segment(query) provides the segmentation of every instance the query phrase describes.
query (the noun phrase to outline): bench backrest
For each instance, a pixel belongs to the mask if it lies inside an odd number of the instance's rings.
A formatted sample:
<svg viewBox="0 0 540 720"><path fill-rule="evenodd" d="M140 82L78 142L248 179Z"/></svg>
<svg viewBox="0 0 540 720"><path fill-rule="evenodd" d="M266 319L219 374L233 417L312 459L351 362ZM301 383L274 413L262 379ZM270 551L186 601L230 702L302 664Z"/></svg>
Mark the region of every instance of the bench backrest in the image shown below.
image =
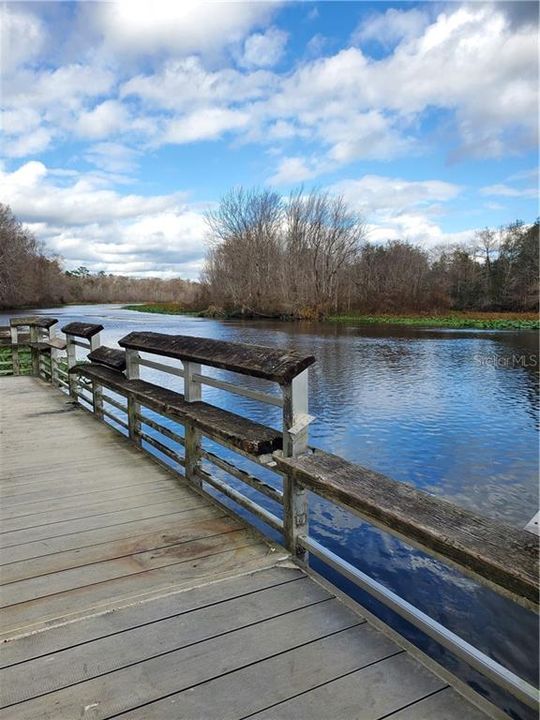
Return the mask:
<svg viewBox="0 0 540 720"><path fill-rule="evenodd" d="M149 332L132 332L119 341L119 345L125 348L215 367L254 377L262 378L285 385L316 361L313 355L303 354L291 349L278 349L262 346L234 343L226 341L195 337Z"/></svg>

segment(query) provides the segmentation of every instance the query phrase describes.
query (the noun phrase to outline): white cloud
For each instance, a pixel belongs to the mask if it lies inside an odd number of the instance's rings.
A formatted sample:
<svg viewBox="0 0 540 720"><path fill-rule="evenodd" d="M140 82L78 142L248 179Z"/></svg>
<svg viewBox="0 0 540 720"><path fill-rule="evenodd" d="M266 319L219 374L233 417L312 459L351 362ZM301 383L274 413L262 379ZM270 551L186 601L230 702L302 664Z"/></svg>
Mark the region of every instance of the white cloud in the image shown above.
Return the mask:
<svg viewBox="0 0 540 720"><path fill-rule="evenodd" d="M109 136L120 131L128 125L128 121L129 115L126 108L119 102L115 100L106 100L89 111L81 113L78 118L76 125L76 129L78 134L84 137L91 138L101 138Z"/></svg>
<svg viewBox="0 0 540 720"><path fill-rule="evenodd" d="M101 188L91 175L79 175L72 186L59 185L43 163L31 160L12 173L3 172L0 178L0 188L3 197L15 214L28 221L45 221L59 224L80 225L89 223L134 218L149 213L160 212L174 205L179 208L186 199L182 192L171 195L157 196L120 195L113 190Z"/></svg>
<svg viewBox="0 0 540 720"><path fill-rule="evenodd" d="M269 182L274 185L291 184L302 182L311 178L318 174L317 166L309 165L305 158L297 157L286 157L281 160L274 175L269 178Z"/></svg>
<svg viewBox="0 0 540 720"><path fill-rule="evenodd" d="M28 133L21 134L17 137L12 137L5 143L4 150L4 154L8 157L16 158L29 156L41 153L49 147L53 136L49 129L43 127L39 127Z"/></svg>
<svg viewBox="0 0 540 720"><path fill-rule="evenodd" d="M147 54L166 51L176 56L180 56L195 52L214 54L228 44L240 41L252 28L265 23L278 6L278 3L255 2L219 2L192 0L117 0L113 3L97 3L97 25L105 37L105 43L116 52L126 52Z"/></svg>
<svg viewBox="0 0 540 720"><path fill-rule="evenodd" d="M537 34L530 24L513 24L498 5L476 4L461 6L450 5L430 22L422 10L390 11L372 17L359 28L360 36L398 43L384 58L372 58L354 46L330 56L307 61L282 75L256 66L271 66L278 58L287 36L274 26L263 30L277 6L264 3L231 3L124 0L113 3L85 3L77 12L88 19L88 42L95 42L85 61L54 67L28 65L32 55L22 55L16 63L28 63L8 73L2 90L7 111L8 154L19 156L32 155L49 148L56 140L73 137L114 142L116 133L130 133L141 146L217 139L227 132L237 133L240 142L282 143L300 140L318 144L316 148L285 148L284 153L296 159L297 174L309 177L362 159L388 160L419 149L422 119L435 107L456 120L453 158L499 156L528 148L537 135ZM226 66L220 54L219 69L209 69L211 54L226 46L249 65L241 70ZM24 37L36 37L35 47L40 48L42 22L28 13L19 23ZM115 54L107 54L106 48L116 48ZM102 37L91 35L97 27ZM144 64L144 74L135 69Z"/></svg>
<svg viewBox="0 0 540 720"><path fill-rule="evenodd" d="M120 143L110 142L101 142L94 145L89 148L85 155L86 160L97 167L105 171L113 173L122 173L129 172L135 169L140 152L134 149Z"/></svg>
<svg viewBox="0 0 540 720"><path fill-rule="evenodd" d="M506 184L502 183L481 188L480 193L487 196L496 196L513 198L534 198L538 197L538 189L533 187L531 188L516 188Z"/></svg>
<svg viewBox="0 0 540 720"><path fill-rule="evenodd" d="M446 242L461 240L470 237L468 232L462 236L452 236L444 232L435 220L443 211L444 204L458 197L461 188L454 184L438 180L413 181L397 178L374 175L366 175L361 178L344 180L334 184L329 188L332 193L342 195L350 205L363 215L368 226L368 239L373 242L397 239L408 240L430 248Z"/></svg>
<svg viewBox="0 0 540 720"><path fill-rule="evenodd" d="M83 264L93 270L142 275L147 274L166 277L180 274L196 279L202 265L205 249L205 225L202 212L189 206L183 193L148 197L134 194L123 195L111 189L102 189L100 180L91 175L73 175L72 171L50 170L42 163L33 161L25 164L13 172L0 171L0 191L3 201L9 204L14 213L46 244L49 250L62 256L68 269Z"/></svg>
<svg viewBox="0 0 540 720"><path fill-rule="evenodd" d="M272 73L260 70L253 72L245 73L229 68L214 71L210 71L205 68L200 58L193 56L167 61L158 73L135 76L122 85L120 92L121 97L137 96L152 107L183 111L197 107L220 103L225 105L249 101L266 97L277 84L277 79Z"/></svg>
<svg viewBox="0 0 540 720"><path fill-rule="evenodd" d="M245 126L250 118L245 112L220 108L207 108L195 111L183 117L171 121L159 142L164 143L173 143L177 144L188 143L203 140L212 140L231 130L236 130Z"/></svg>
<svg viewBox="0 0 540 720"><path fill-rule="evenodd" d="M42 23L35 15L23 11L14 4L2 3L0 10L0 60L3 73L11 72L20 65L33 60L39 53L44 43L45 33Z"/></svg>
<svg viewBox="0 0 540 720"><path fill-rule="evenodd" d="M424 205L435 202L445 202L456 198L460 192L461 188L454 184L438 180L410 181L404 179L373 175L366 175L356 180L343 180L331 186L333 191L344 196L350 203L360 209L367 208L374 210L380 210L400 212L413 206Z"/></svg>
<svg viewBox="0 0 540 720"><path fill-rule="evenodd" d="M390 46L405 39L409 39L420 36L429 22L429 17L427 13L417 8L402 10L391 8L384 13L377 13L362 22L353 35L353 39L357 42L375 41L384 46Z"/></svg>
<svg viewBox="0 0 540 720"><path fill-rule="evenodd" d="M240 61L243 66L250 67L271 67L278 63L282 57L284 52L288 37L286 33L274 27L268 29L265 33L256 33L250 36L245 40L244 47L244 51Z"/></svg>

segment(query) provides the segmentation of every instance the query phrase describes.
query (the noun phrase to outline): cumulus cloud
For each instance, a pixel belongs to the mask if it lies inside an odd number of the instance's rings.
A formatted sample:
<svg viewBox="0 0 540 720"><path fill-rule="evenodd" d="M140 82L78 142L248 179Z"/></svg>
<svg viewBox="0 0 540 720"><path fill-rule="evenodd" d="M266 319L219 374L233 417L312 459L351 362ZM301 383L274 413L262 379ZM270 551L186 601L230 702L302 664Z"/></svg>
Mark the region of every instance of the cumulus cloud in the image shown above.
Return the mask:
<svg viewBox="0 0 540 720"><path fill-rule="evenodd" d="M126 108L119 102L115 100L106 100L89 111L81 113L77 119L76 126L76 130L79 135L89 138L103 138L114 134L120 131L127 126L129 115Z"/></svg>
<svg viewBox="0 0 540 720"><path fill-rule="evenodd" d="M148 54L166 51L179 57L194 52L212 54L228 44L240 41L252 28L265 24L277 7L279 3L253 2L219 2L191 0L152 0L117 0L113 3L98 3L96 23L105 38L105 42L117 52Z"/></svg>
<svg viewBox="0 0 540 720"><path fill-rule="evenodd" d="M42 163L34 161L25 164L13 172L0 171L0 195L10 205L14 213L34 231L38 238L45 242L49 250L62 256L68 269L83 264L94 270L142 275L146 274L166 277L180 274L186 277L197 278L203 263L205 226L201 210L189 206L183 193L156 196L124 195L112 189L102 187L103 178L49 169Z"/></svg>
<svg viewBox="0 0 540 720"><path fill-rule="evenodd" d="M420 36L429 23L429 17L428 13L417 8L402 10L391 8L385 12L374 14L362 22L353 34L353 41L360 43L368 41L375 41L384 46L390 46L404 40Z"/></svg>
<svg viewBox="0 0 540 720"><path fill-rule="evenodd" d="M300 157L285 157L280 161L275 173L269 179L270 183L276 185L285 185L303 182L317 175L319 171L316 163Z"/></svg>
<svg viewBox="0 0 540 720"><path fill-rule="evenodd" d="M172 143L179 144L188 143L200 140L211 140L219 137L226 132L244 127L248 123L249 117L245 112L223 108L204 108L172 121L168 125L166 131L159 141L161 143Z"/></svg>
<svg viewBox="0 0 540 720"><path fill-rule="evenodd" d="M3 3L0 9L0 59L3 73L12 72L20 65L33 60L39 53L44 43L45 37L45 30L40 20L34 15L21 9L15 4Z"/></svg>
<svg viewBox="0 0 540 720"><path fill-rule="evenodd" d="M332 185L330 191L341 196L365 218L368 229L368 237L370 241L383 241L395 239L409 240L429 248L445 242L453 242L467 240L473 232L450 235L444 232L437 221L444 210L444 205L457 198L463 189L458 185L438 180L409 181L399 178L374 175L366 175L360 178L343 180Z"/></svg>
<svg viewBox="0 0 540 720"><path fill-rule="evenodd" d="M241 64L247 67L271 67L278 63L284 52L288 37L286 33L274 27L268 29L265 33L256 33L248 37L245 41L243 54L240 60Z"/></svg>
<svg viewBox="0 0 540 720"><path fill-rule="evenodd" d="M220 103L226 105L240 103L266 97L277 85L277 77L267 71L259 70L246 73L230 68L209 71L198 56L191 56L181 59L168 60L157 73L139 74L129 79L120 88L121 98L136 96L154 108L184 111L191 108Z"/></svg>

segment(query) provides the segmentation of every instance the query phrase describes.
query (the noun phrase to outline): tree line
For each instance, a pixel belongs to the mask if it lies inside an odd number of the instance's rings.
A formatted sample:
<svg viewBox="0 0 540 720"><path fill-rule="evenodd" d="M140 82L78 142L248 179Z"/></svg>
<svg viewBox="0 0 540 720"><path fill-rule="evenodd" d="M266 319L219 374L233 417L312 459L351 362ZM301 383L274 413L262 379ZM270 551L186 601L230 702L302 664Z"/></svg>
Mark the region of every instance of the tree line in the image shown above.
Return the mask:
<svg viewBox="0 0 540 720"><path fill-rule="evenodd" d="M539 222L528 225L518 221L501 228L478 231L469 245L444 246L429 251L401 239L375 245L369 242L365 222L341 198L316 190L306 194L299 188L286 199L274 191L237 188L225 195L217 208L207 214L210 244L202 277L204 300L219 312L249 316L319 317L334 313L367 312L443 311L451 309L493 311L533 311L538 309L538 248Z"/></svg>
<svg viewBox="0 0 540 720"><path fill-rule="evenodd" d="M136 278L102 272L92 273L84 266L72 271L64 271L59 259L48 255L42 243L18 221L8 206L0 203L0 308L41 307L73 303L160 302L173 302L192 307L199 293L199 283L178 279L164 280L156 277Z"/></svg>
<svg viewBox="0 0 540 720"><path fill-rule="evenodd" d="M225 195L217 207L206 214L210 242L200 283L180 279L136 278L102 272L92 273L84 267L65 272L59 259L48 255L42 243L16 219L8 206L0 203L0 308L55 305L67 303L94 303L120 302L175 303L187 309L206 310L211 313L259 317L317 318L336 313L391 313L457 310L508 311L537 311L539 303L538 220L529 226L519 221L500 228L479 230L468 245L443 246L429 251L401 239L378 244L370 243L364 220L338 196L316 190L306 193L300 188L286 198L271 190L235 188Z"/></svg>

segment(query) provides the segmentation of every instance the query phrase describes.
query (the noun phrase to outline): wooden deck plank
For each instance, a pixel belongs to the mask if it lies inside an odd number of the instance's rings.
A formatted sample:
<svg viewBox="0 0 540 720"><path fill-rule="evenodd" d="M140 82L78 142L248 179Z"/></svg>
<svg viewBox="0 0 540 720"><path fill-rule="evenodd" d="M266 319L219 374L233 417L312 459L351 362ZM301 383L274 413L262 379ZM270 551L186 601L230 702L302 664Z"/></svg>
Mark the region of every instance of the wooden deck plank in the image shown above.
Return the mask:
<svg viewBox="0 0 540 720"><path fill-rule="evenodd" d="M273 567L252 573L224 579L198 587L181 591L174 590L163 596L147 600L102 613L83 618L77 622L56 626L45 631L8 641L3 646L0 659L1 667L6 667L99 639L120 633L130 628L180 615L238 597L242 597L267 588L283 585L305 579L305 575L299 569L290 567Z"/></svg>
<svg viewBox="0 0 540 720"><path fill-rule="evenodd" d="M94 718L105 718L162 697L169 693L184 689L293 648L357 625L358 617L334 599L330 599L235 631L186 648L169 652L165 654L43 696L9 708L9 717L15 720L35 719L46 720L59 720L80 717L82 708L95 704ZM39 686L34 689L39 692Z"/></svg>
<svg viewBox="0 0 540 720"><path fill-rule="evenodd" d="M176 589L188 588L236 575L274 566L280 558L279 553L274 553L254 539L251 544L235 547L222 543L222 548L214 548L215 552L182 562L124 576L104 582L10 606L2 611L0 619L0 639L13 637L117 607L153 596L158 596Z"/></svg>
<svg viewBox="0 0 540 720"><path fill-rule="evenodd" d="M445 687L445 683L430 673L405 653L401 653L326 684L281 704L273 706L252 716L255 720L290 720L294 718L308 718L312 720L328 720L328 708L332 707L332 720L378 720ZM435 715L432 719L443 720L439 716Z"/></svg>
<svg viewBox="0 0 540 720"><path fill-rule="evenodd" d="M28 579L77 568L82 568L91 564L132 556L138 556L142 553L166 547L183 542L212 536L217 533L219 520L229 519L225 514L214 508L203 508L194 511L194 516L190 512L183 518L176 516L176 520L168 526L163 523L154 531L79 548L74 550L48 554L38 558L10 564L3 566L0 571L0 581L2 586Z"/></svg>
<svg viewBox="0 0 540 720"><path fill-rule="evenodd" d="M329 600L332 596L321 587L305 579L290 585L280 585L239 598L231 599L183 614L133 628L118 634L27 662L24 666L25 684L20 684L20 667L16 666L2 671L0 678L5 705L13 704L33 698L38 687L41 694L49 693L132 665L170 652L179 650L269 619Z"/></svg>
<svg viewBox="0 0 540 720"><path fill-rule="evenodd" d="M39 511L34 503L29 504L32 512L23 512L27 505L17 505L6 509L6 514L10 515L9 511L18 509L21 514L13 513L11 517L2 517L1 521L3 532L20 529L77 518L89 517L103 509L116 510L129 509L129 507L136 507L141 504L140 498L144 496L168 500L180 509L183 501L191 495L182 488L160 487L153 487L151 482L142 484L135 482L132 488L128 485L122 488L123 494L116 489L93 493L87 495L66 497L64 501L60 497L56 503L43 501L43 510Z"/></svg>
<svg viewBox="0 0 540 720"><path fill-rule="evenodd" d="M29 517L45 513L56 521L58 517L62 520L61 511L89 507L102 503L113 502L118 499L124 500L128 492L130 497L135 495L160 493L160 496L176 501L180 505L182 500L190 495L181 487L160 484L158 480L155 484L147 480L141 481L134 478L133 483L111 488L110 480L108 487L104 485L92 491L85 492L81 487L81 493L61 496L52 493L49 497L45 496L41 499L24 501L10 505L6 504L1 517L1 522L13 519Z"/></svg>
<svg viewBox="0 0 540 720"><path fill-rule="evenodd" d="M297 648L289 650L255 664L189 689L129 712L129 720L170 720L175 717L200 718L207 720L238 720L297 695L375 662L379 662L401 650L383 635L375 631L365 623L328 636ZM329 708L328 718L334 718Z"/></svg>
<svg viewBox="0 0 540 720"><path fill-rule="evenodd" d="M187 508L179 512L175 512L113 526L47 539L7 548L0 548L0 576L2 580L7 582L5 573L9 571L9 566L26 565L26 561L30 564L35 560L51 555L68 553L117 540L139 537L147 533L167 530L186 520L187 515L191 518L208 518L217 516L220 510L204 505L199 507Z"/></svg>
<svg viewBox="0 0 540 720"><path fill-rule="evenodd" d="M191 528L191 537L186 541L182 539L182 533L178 531L172 535L168 544L154 549L137 552L135 548L126 547L126 552L122 557L90 563L81 567L77 567L7 584L0 586L0 607L5 608L84 588L133 575L138 575L147 571L180 563L192 562L199 558L214 554L224 546L235 549L248 546L256 542L247 530L227 517L211 521L214 533L208 536L208 523L196 523L204 529Z"/></svg>
<svg viewBox="0 0 540 720"><path fill-rule="evenodd" d="M28 514L1 520L2 530L0 540L0 546L3 546L3 540L11 533L49 525L53 526L69 521L79 521L106 513L109 514L116 511L135 509L150 503L168 503L169 507L180 510L188 504L193 505L196 501L191 494L183 495L181 490L177 493L173 490L158 488L154 490L145 487L140 493L135 486L132 493L126 488L124 497L109 499L102 499L98 498L93 502L62 508L48 512Z"/></svg>
<svg viewBox="0 0 540 720"><path fill-rule="evenodd" d="M152 500L136 498L137 503L126 502L130 507L119 510L102 510L83 518L74 518L64 521L53 523L47 523L5 533L0 535L0 547L5 548L11 547L26 543L58 537L69 534L77 534L88 530L114 526L133 521L165 515L177 510L176 504L171 506L170 501L161 502L158 496L153 496ZM200 498L195 496L182 506L186 509L204 506Z"/></svg>
<svg viewBox="0 0 540 720"><path fill-rule="evenodd" d="M92 471L94 478L90 473L91 483L82 481L80 477L74 482L68 482L72 478L67 477L57 478L56 482L49 481L30 486L17 484L2 493L2 504L4 508L22 504L26 505L50 499L55 500L91 495L108 490L110 491L145 484L154 487L166 487L174 489L182 485L169 477L165 478L153 477L149 479L146 469L133 468L133 472L128 476L124 465L110 471L105 470L99 478L95 478L96 472L95 467ZM114 481L114 487L111 487L111 481Z"/></svg>
<svg viewBox="0 0 540 720"><path fill-rule="evenodd" d="M448 687L432 695L390 715L387 720L485 720L486 715L476 708L467 703L452 688Z"/></svg>

